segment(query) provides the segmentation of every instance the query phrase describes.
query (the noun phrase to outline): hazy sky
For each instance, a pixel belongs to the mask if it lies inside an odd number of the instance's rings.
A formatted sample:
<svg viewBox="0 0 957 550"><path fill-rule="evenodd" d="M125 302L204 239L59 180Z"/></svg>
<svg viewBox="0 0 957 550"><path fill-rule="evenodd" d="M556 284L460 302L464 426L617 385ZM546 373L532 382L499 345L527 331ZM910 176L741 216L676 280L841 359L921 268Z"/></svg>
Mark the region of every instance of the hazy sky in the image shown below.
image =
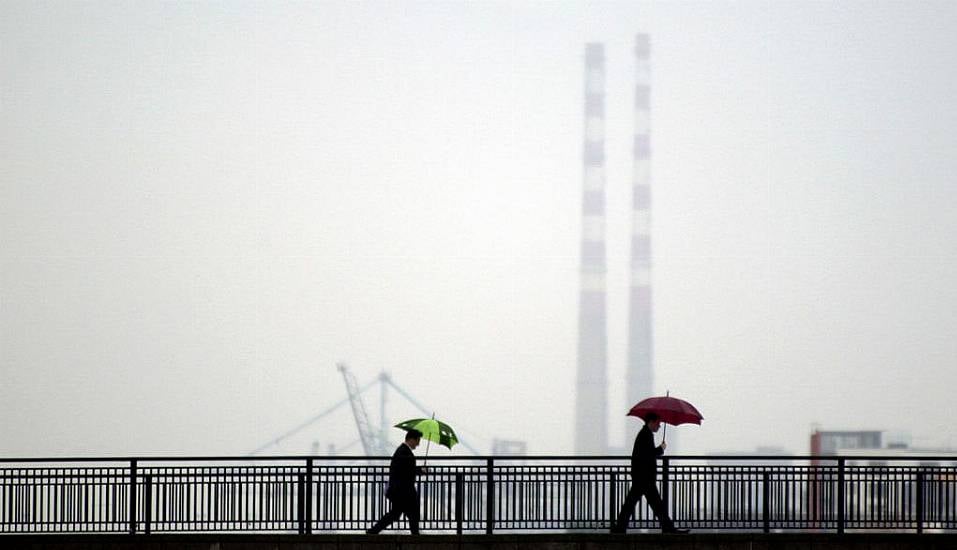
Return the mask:
<svg viewBox="0 0 957 550"><path fill-rule="evenodd" d="M244 454L345 396L335 361L347 361L363 383L383 369L485 451L492 437L526 439L534 453L571 452L574 398L584 42L604 41L607 59L609 314L612 443L620 444L625 417L624 372L635 32L650 32L652 41L653 267L657 388L693 401L707 418L702 427L680 428L681 452L698 453L775 445L806 454L811 426L909 431L918 445L957 446L957 341L957 133L957 2L314 2L41 2L12 0L0 7L0 455ZM268 452L307 453L313 440L344 446L357 439L350 415L346 409ZM417 412L393 395L388 412L396 422ZM366 407L377 410L378 394L368 394Z"/></svg>

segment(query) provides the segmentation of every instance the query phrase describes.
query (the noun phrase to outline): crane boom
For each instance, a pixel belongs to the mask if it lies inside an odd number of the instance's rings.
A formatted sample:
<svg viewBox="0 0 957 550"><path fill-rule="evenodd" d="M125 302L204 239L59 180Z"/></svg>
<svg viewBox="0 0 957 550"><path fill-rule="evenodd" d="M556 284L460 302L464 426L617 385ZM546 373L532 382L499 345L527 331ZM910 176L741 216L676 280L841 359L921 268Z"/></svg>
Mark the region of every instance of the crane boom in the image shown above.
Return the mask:
<svg viewBox="0 0 957 550"><path fill-rule="evenodd" d="M364 405L358 385L354 375L344 363L338 363L337 368L342 375L346 386L348 397L364 451L367 456L375 456L384 454L380 440L374 432Z"/></svg>

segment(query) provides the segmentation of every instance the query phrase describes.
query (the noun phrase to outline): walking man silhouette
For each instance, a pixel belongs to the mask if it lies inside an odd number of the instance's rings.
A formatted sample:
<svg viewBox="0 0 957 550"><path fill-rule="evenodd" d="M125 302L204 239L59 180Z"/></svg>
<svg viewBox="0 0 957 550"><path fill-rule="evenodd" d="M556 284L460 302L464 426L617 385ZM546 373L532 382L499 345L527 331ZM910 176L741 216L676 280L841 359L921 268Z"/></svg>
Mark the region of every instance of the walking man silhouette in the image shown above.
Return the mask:
<svg viewBox="0 0 957 550"><path fill-rule="evenodd" d="M632 485L615 523L611 528L611 533L625 533L638 501L643 496L655 514L664 533L687 533L688 529L677 529L674 525L661 498L656 484L657 468L657 457L663 453L667 446L666 442L662 442L661 446L655 447L653 433L658 431L660 424L660 417L654 413L649 413L645 418L645 423L636 436L631 459L631 469Z"/></svg>
<svg viewBox="0 0 957 550"><path fill-rule="evenodd" d="M417 475L426 472L423 468L416 467L413 450L420 444L422 432L413 429L407 432L404 441L395 451L390 462L388 487L386 492L386 496L391 506L389 511L371 528L366 531L367 534L377 534L405 514L408 519L411 533L415 535L419 535L419 499L415 484Z"/></svg>

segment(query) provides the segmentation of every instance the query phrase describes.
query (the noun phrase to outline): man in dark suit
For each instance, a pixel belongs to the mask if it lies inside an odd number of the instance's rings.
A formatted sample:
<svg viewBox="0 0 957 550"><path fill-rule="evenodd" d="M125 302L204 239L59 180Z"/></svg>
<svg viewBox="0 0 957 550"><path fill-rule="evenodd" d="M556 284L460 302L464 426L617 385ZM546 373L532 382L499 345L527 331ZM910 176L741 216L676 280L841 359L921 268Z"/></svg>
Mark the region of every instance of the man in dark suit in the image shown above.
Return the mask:
<svg viewBox="0 0 957 550"><path fill-rule="evenodd" d="M405 514L409 522L411 533L415 535L419 534L419 499L415 484L416 476L421 473L425 473L425 469L416 467L414 451L421 441L422 433L414 429L407 432L403 443L397 448L392 457L389 470L389 480L386 496L391 505L390 510L370 529L365 532L369 534L377 534Z"/></svg>
<svg viewBox="0 0 957 550"><path fill-rule="evenodd" d="M660 418L655 413L649 413L645 419L645 424L639 432L634 444L631 462L632 485L617 519L611 529L611 533L625 533L638 501L643 495L656 516L664 533L688 533L687 529L676 529L661 498L656 484L657 466L657 457L663 453L667 446L666 442L662 442L661 446L655 447L653 433L658 431L660 424Z"/></svg>

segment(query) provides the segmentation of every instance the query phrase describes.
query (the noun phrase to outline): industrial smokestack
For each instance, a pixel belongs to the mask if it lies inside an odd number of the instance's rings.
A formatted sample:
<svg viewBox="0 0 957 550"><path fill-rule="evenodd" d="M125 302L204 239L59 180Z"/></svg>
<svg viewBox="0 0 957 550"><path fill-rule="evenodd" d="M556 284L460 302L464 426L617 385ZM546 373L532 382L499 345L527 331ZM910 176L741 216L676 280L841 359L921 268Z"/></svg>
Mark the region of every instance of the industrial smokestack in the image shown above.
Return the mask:
<svg viewBox="0 0 957 550"><path fill-rule="evenodd" d="M623 410L627 410L639 400L651 395L653 391L653 355L651 257L650 114L650 45L648 34L637 34L635 47L636 65L635 110L635 128L633 148L633 187L629 314L626 395L627 403ZM626 441L634 437L634 426L628 423Z"/></svg>
<svg viewBox="0 0 957 550"><path fill-rule="evenodd" d="M585 86L583 164L582 231L580 270L580 293L578 327L576 414L575 421L575 453L580 454L604 454L607 450L607 395L606 276L605 211L604 99L605 93L605 65L603 44L588 43L585 52Z"/></svg>

